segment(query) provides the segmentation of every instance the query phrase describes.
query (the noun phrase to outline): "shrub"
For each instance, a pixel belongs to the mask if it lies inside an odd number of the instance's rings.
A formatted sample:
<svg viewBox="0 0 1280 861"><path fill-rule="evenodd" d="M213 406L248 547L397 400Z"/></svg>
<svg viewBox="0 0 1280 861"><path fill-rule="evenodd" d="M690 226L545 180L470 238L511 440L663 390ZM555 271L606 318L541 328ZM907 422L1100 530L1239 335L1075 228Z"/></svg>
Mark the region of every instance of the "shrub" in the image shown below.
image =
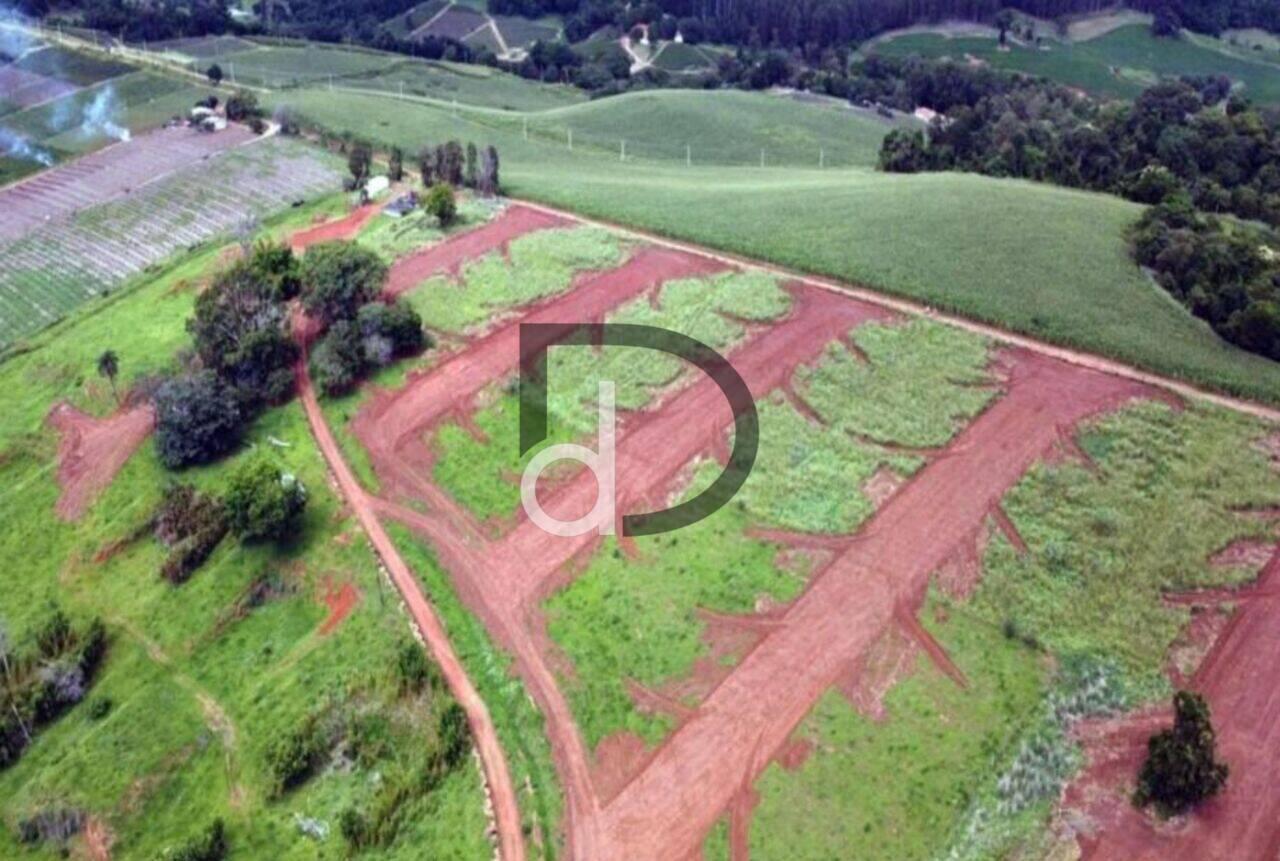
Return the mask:
<svg viewBox="0 0 1280 861"><path fill-rule="evenodd" d="M447 227L455 220L457 212L456 198L452 186L445 182L439 182L432 186L428 192L425 203L425 208L427 212L436 218L441 227Z"/></svg>
<svg viewBox="0 0 1280 861"><path fill-rule="evenodd" d="M425 689L432 690L439 689L442 685L442 679L436 666L428 658L424 647L416 641L410 641L403 645L398 655L396 667L400 693L420 693Z"/></svg>
<svg viewBox="0 0 1280 861"><path fill-rule="evenodd" d="M361 342L357 327L346 321L341 321L333 326L313 350L310 361L311 374L317 384L325 394L333 396L349 392L361 378L364 368L364 346Z"/></svg>
<svg viewBox="0 0 1280 861"><path fill-rule="evenodd" d="M218 817L204 831L190 839L179 848L161 856L162 861L222 861L227 857L229 846L226 838L225 825L222 819Z"/></svg>
<svg viewBox="0 0 1280 861"><path fill-rule="evenodd" d="M302 261L300 274L303 287L302 296L305 309L327 326L341 320L353 320L361 306L375 299L381 292L388 268L374 252L350 242L335 241L319 244L309 249Z"/></svg>
<svg viewBox="0 0 1280 861"><path fill-rule="evenodd" d="M87 713L89 718L94 721L98 721L103 719L109 714L113 707L114 703L110 698L104 697L98 697L89 704Z"/></svg>
<svg viewBox="0 0 1280 861"><path fill-rule="evenodd" d="M256 96L252 91L244 90L239 90L226 99L226 114L228 119L232 121L247 121L261 117L262 111Z"/></svg>
<svg viewBox="0 0 1280 861"><path fill-rule="evenodd" d="M356 322L362 342L365 361L376 366L386 365L392 359L415 353L427 345L421 318L417 312L406 303L398 302L391 303L371 302L359 309Z"/></svg>
<svg viewBox="0 0 1280 861"><path fill-rule="evenodd" d="M292 530L307 501L307 494L304 485L291 474L285 473L264 457L258 456L239 464L230 477L224 503L230 528L244 539L263 538L278 539L286 537Z"/></svg>
<svg viewBox="0 0 1280 861"><path fill-rule="evenodd" d="M1212 725L1209 707L1201 695L1187 691L1179 691L1174 695L1175 720L1172 728L1161 731L1150 738L1148 744L1148 756L1139 773L1134 803L1139 806L1154 804L1162 816L1180 815L1220 791L1228 778L1229 766L1216 760L1216 735Z"/></svg>
<svg viewBox="0 0 1280 861"><path fill-rule="evenodd" d="M447 769L451 769L464 759L470 747L470 731L464 710L458 703L451 701L441 712L438 720L437 731L443 762Z"/></svg>
<svg viewBox="0 0 1280 861"><path fill-rule="evenodd" d="M168 379L159 386L154 398L157 415L156 448L161 461L171 469L212 461L232 449L238 442L241 429L241 407L235 395L212 371L202 371Z"/></svg>
<svg viewBox="0 0 1280 861"><path fill-rule="evenodd" d="M225 522L225 513L220 502L216 498L198 491L192 485L180 483L167 488L153 517L154 533L157 539L168 548L195 534Z"/></svg>
<svg viewBox="0 0 1280 861"><path fill-rule="evenodd" d="M320 763L325 751L324 737L320 730L318 719L314 716L307 719L301 727L269 744L266 754L267 767L273 783L273 794L279 796L305 781Z"/></svg>
<svg viewBox="0 0 1280 861"><path fill-rule="evenodd" d="M216 529L212 528L200 531L179 542L172 550L161 567L161 576L175 586L184 583L212 554L226 533L226 526L223 525Z"/></svg>

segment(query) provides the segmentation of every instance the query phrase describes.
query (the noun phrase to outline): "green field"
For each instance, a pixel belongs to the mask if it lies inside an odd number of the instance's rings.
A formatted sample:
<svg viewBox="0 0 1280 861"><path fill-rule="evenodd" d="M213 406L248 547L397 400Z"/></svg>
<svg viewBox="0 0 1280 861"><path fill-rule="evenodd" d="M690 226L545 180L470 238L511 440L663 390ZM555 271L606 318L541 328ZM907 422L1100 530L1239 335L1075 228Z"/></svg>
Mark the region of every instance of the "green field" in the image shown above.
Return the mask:
<svg viewBox="0 0 1280 861"><path fill-rule="evenodd" d="M950 38L938 34L914 33L877 42L873 51L890 56L950 57L959 61L971 56L998 68L1038 75L1103 96L1130 99L1161 78L1188 75L1225 74L1244 86L1244 93L1259 103L1280 103L1280 65L1264 57L1223 49L1229 47L1206 38L1186 36L1178 40L1152 37L1149 27L1130 24L1088 41L1070 42L1046 41L1042 47L1011 45L1008 51L1000 51L995 39L970 37Z"/></svg>
<svg viewBox="0 0 1280 861"><path fill-rule="evenodd" d="M524 141L518 113L443 110L426 103L302 90L288 94L289 103L312 122L416 150L424 142L452 137L497 145L503 157L503 182L509 193L570 208L584 214L871 287L1057 343L1080 348L1223 391L1280 404L1280 366L1229 346L1160 291L1131 261L1122 234L1142 208L1113 197L1032 183L961 174L885 175L869 169L805 169L816 146L844 151L864 165L874 152L864 144L886 128L870 119L757 94L658 91L530 116L533 129L541 116L585 118L593 128L685 129L673 138L698 136L692 170L679 158L621 163L605 149L545 141L535 135ZM805 138L792 149L794 167L704 166L697 154L737 134L734 151L778 145L771 135ZM781 122L759 128L742 116L756 106ZM793 134L781 121L789 115L801 129Z"/></svg>
<svg viewBox="0 0 1280 861"><path fill-rule="evenodd" d="M382 784L395 785L433 744L433 721L450 700L440 691L411 702L398 695L393 669L399 649L415 644L361 534L326 482L326 470L297 404L271 410L256 422L241 452L217 465L184 472L179 478L216 490L235 463L254 452L265 453L306 483L311 499L300 536L286 545L242 544L229 537L191 580L175 588L156 573L165 553L148 532L132 538L174 476L162 469L148 441L80 522L65 524L54 517L56 435L42 421L51 403L64 398L95 414L111 410L111 391L94 372L95 357L107 347L118 351L123 385L174 365L174 353L188 343L182 324L195 299L193 285L218 258L214 248L168 265L151 282L120 295L35 340L30 351L0 364L8 395L0 429L0 463L6 598L0 616L11 641L22 648L55 600L79 623L98 614L109 626L108 658L85 700L39 734L18 763L0 774L0 856L39 859L62 857L57 844L20 848L14 837L19 820L52 808L79 809L103 822L114 838L114 858L151 860L220 817L227 819L234 857L329 858L339 854L338 815L348 805L374 806ZM479 858L491 855L479 776L469 756L436 791L406 800L399 836L378 858ZM332 729L334 744L317 776L275 800L264 759L267 745L314 716ZM318 633L328 612L320 596L346 582L361 594L354 611L332 634ZM298 816L316 820L333 833L324 841L301 834ZM110 701L104 718L91 719L89 703ZM94 560L100 549L122 539L119 551ZM291 213L293 224L305 223L311 210ZM245 598L262 587L265 600Z"/></svg>

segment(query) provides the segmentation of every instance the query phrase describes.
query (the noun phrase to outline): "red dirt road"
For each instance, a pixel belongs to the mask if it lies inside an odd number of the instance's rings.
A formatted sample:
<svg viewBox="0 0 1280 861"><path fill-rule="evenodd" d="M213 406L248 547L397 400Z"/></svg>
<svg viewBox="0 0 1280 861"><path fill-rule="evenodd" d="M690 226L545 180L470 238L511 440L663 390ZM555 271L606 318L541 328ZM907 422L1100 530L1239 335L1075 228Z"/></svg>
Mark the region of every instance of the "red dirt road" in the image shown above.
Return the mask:
<svg viewBox="0 0 1280 861"><path fill-rule="evenodd" d="M296 254L313 245L323 242L353 239L367 222L381 211L381 207L375 204L365 204L344 217L328 221L294 233L289 240L289 246Z"/></svg>
<svg viewBox="0 0 1280 861"><path fill-rule="evenodd" d="M1133 808L1127 800L1150 733L1171 723L1171 716L1163 712L1156 721L1133 718L1115 723L1111 732L1087 747L1091 767L1067 792L1066 806L1084 810L1099 826L1098 832L1079 835L1084 859L1136 861L1175 859L1275 859L1280 856L1280 799L1276 792L1276 776L1280 769L1280 690L1259 681L1274 677L1280 658L1280 546L1263 569L1256 586L1231 596L1240 605L1194 676L1191 688L1202 693L1210 704L1218 734L1218 755L1230 765L1231 773L1225 791L1176 823L1160 823Z"/></svg>
<svg viewBox="0 0 1280 861"><path fill-rule="evenodd" d="M384 293L389 298L393 298L417 286L432 276L443 273L456 274L465 262L482 257L490 252L505 248L511 240L533 231L572 225L569 220L518 204L509 206L497 217L483 226L451 237L441 242L397 260L391 268Z"/></svg>
<svg viewBox="0 0 1280 861"><path fill-rule="evenodd" d="M146 404L125 409L105 419L99 419L81 412L66 402L60 402L49 411L46 422L60 433L57 479L62 491L56 505L56 511L61 520L72 521L83 515L100 492L107 487L120 469L146 438L154 427L155 417L152 407Z"/></svg>
<svg viewBox="0 0 1280 861"><path fill-rule="evenodd" d="M326 423L308 373L305 355L296 367L299 395L316 441L336 479L343 496L352 509L402 597L413 621L439 666L452 694L466 712L470 729L481 761L496 820L500 858L504 861L521 861L525 857L521 822L513 783L489 713L452 648L442 624L424 595L421 588L374 513L367 496L343 458L339 447Z"/></svg>
<svg viewBox="0 0 1280 861"><path fill-rule="evenodd" d="M651 859L683 857L697 850L709 829L740 788L753 781L819 697L839 679L842 670L873 646L901 604L917 606L930 577L968 538L1027 468L1053 446L1061 432L1082 420L1149 393L1143 386L1024 352L1016 355L1008 393L961 433L948 448L948 454L929 463L860 529L860 539L811 581L804 594L782 615L782 626L771 632L663 745L645 769L602 813L598 825L601 841L592 859Z"/></svg>

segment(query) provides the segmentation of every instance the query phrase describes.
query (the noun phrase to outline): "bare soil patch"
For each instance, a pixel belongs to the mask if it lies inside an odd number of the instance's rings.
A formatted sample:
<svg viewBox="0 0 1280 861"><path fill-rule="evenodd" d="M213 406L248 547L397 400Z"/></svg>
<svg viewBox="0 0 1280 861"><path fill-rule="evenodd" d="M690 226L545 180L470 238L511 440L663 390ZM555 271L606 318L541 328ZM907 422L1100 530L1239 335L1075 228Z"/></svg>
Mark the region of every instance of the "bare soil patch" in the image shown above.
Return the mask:
<svg viewBox="0 0 1280 861"><path fill-rule="evenodd" d="M151 432L155 421L154 411L149 404L129 407L105 419L99 419L81 412L64 401L52 407L46 422L60 433L57 479L62 491L56 506L57 515L63 520L74 521L82 515Z"/></svg>

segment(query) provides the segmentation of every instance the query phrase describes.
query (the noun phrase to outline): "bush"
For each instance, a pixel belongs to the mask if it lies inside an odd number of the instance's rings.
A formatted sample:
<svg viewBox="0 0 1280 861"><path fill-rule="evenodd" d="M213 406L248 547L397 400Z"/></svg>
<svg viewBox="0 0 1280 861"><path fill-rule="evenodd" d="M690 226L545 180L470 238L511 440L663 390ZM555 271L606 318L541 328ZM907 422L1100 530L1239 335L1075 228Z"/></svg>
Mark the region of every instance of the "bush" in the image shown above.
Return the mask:
<svg viewBox="0 0 1280 861"><path fill-rule="evenodd" d="M307 719L301 727L285 736L276 739L268 745L266 755L267 767L273 783L273 794L279 796L305 781L320 763L325 751L324 739L317 720L314 716Z"/></svg>
<svg viewBox="0 0 1280 861"><path fill-rule="evenodd" d="M359 309L356 322L362 342L365 361L374 366L387 365L391 359L413 354L427 346L421 318L417 312L406 303L398 302L391 303L371 302Z"/></svg>
<svg viewBox="0 0 1280 861"><path fill-rule="evenodd" d="M242 462L232 473L224 500L228 523L232 530L245 539L261 538L280 539L289 536L306 504L307 494L304 486L293 475L283 472L263 456L259 456Z"/></svg>
<svg viewBox="0 0 1280 861"><path fill-rule="evenodd" d="M402 694L411 693L419 693L424 690L438 690L443 684L438 668L429 660L424 647L416 641L410 641L403 645L398 655L396 667L399 689Z"/></svg>
<svg viewBox="0 0 1280 861"><path fill-rule="evenodd" d="M363 374L364 366L364 350L357 327L348 321L341 321L332 327L313 350L310 361L311 374L316 383L326 395L334 396L344 394L352 390Z"/></svg>
<svg viewBox="0 0 1280 861"><path fill-rule="evenodd" d="M179 848L161 856L162 861L223 861L227 856L229 849L223 820L219 818L213 821L208 828L198 835L192 838Z"/></svg>
<svg viewBox="0 0 1280 861"><path fill-rule="evenodd" d="M110 698L104 697L98 697L89 704L87 714L91 721L99 721L105 718L109 714L113 707L114 703Z"/></svg>
<svg viewBox="0 0 1280 861"><path fill-rule="evenodd" d="M211 461L231 450L238 443L242 424L240 404L234 392L211 371L201 371L168 379L157 388L154 400L157 415L156 438L157 453L164 465L172 469Z"/></svg>
<svg viewBox="0 0 1280 861"><path fill-rule="evenodd" d="M244 90L238 90L226 100L226 114L228 120L240 122L250 121L255 118L261 118L262 110L258 102L257 97L252 91Z"/></svg>
<svg viewBox="0 0 1280 861"><path fill-rule="evenodd" d="M374 252L350 242L337 241L319 244L309 249L302 262L300 274L303 286L302 296L305 309L327 326L341 320L353 320L361 306L375 299L381 292L387 273L387 267Z"/></svg>
<svg viewBox="0 0 1280 861"><path fill-rule="evenodd" d="M212 554L227 532L226 525L216 528L205 529L192 535L175 545L161 567L161 576L173 585L184 583Z"/></svg>
<svg viewBox="0 0 1280 861"><path fill-rule="evenodd" d="M436 218L441 227L447 227L455 220L457 212L457 205L454 191L451 185L445 182L439 182L432 186L428 192L425 203L425 208L427 212Z"/></svg>
<svg viewBox="0 0 1280 861"><path fill-rule="evenodd" d="M1148 740L1148 757L1140 770L1134 803L1139 806L1154 804L1162 816L1180 815L1220 791L1228 778L1229 766L1216 760L1216 739L1207 702L1198 694L1180 690L1174 696L1175 720L1172 728L1161 731Z"/></svg>
<svg viewBox="0 0 1280 861"><path fill-rule="evenodd" d="M172 547L183 540L199 532L225 523L225 513L220 502L214 497L201 493L190 484L175 484L167 489L153 517L154 533L157 539L167 547Z"/></svg>

